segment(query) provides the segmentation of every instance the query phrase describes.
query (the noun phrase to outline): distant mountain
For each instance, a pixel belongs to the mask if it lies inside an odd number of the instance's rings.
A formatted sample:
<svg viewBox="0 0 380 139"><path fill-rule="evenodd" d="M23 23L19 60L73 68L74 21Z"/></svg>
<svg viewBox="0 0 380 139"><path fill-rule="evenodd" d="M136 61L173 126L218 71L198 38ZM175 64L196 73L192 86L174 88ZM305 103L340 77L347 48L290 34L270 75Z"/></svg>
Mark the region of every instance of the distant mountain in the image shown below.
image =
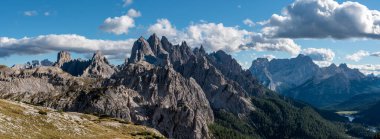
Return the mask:
<svg viewBox="0 0 380 139"><path fill-rule="evenodd" d="M319 69L318 65L314 64L311 58L303 55L300 55L295 58L289 59L274 59L270 61L266 58L259 58L253 61L252 65L249 69L252 73L261 83L268 87L272 90L280 92L283 92L290 89L298 86L304 83L314 77L318 73Z"/></svg>
<svg viewBox="0 0 380 139"><path fill-rule="evenodd" d="M290 96L292 98L304 101L313 105L321 108L333 105L337 105L347 100L356 95L367 93L380 93L380 79L375 77L368 77L356 69L349 69L345 63L338 66L333 64L328 67L321 68L313 62L311 58L303 55L300 55L295 58L287 59L274 59L270 61L264 58L261 58L253 61L252 65L249 70L254 74L261 83L273 90L277 91L286 96Z"/></svg>
<svg viewBox="0 0 380 139"><path fill-rule="evenodd" d="M237 61L223 51L219 51L208 54L203 47L192 49L184 42L177 44L170 43L166 37L159 38L154 34L147 39L141 37L133 43L131 55L124 64L117 66L112 66L100 52L96 52L91 60L71 59L70 53L62 51L58 53L57 62L52 66L47 66L24 69L15 69L4 67L0 69L0 98L19 101L52 108L59 110L86 113L102 116L107 116L122 119L126 121L151 127L156 129L168 138L246 138L344 138L348 136L343 129L335 124L331 117L339 116L330 112L322 112L304 104L283 97L261 85L254 75L240 67Z"/></svg>
<svg viewBox="0 0 380 139"><path fill-rule="evenodd" d="M33 60L30 62L28 62L24 64L17 64L12 66L12 68L19 69L28 69L44 66L53 66L51 65L55 64L47 59L45 59L41 61L37 60Z"/></svg>

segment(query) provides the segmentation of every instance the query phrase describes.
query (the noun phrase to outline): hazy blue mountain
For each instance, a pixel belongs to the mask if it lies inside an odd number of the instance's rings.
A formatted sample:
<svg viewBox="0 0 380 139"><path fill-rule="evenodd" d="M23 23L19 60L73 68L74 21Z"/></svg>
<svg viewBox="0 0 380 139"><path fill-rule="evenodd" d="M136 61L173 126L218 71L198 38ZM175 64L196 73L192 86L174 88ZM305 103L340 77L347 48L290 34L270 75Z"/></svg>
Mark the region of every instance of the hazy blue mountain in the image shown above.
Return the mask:
<svg viewBox="0 0 380 139"><path fill-rule="evenodd" d="M349 68L345 63L338 66L334 64L327 67L320 67L314 63L310 57L302 55L300 55L295 58L287 59L274 59L270 61L264 58L260 58L252 62L252 65L249 70L261 83L269 88L289 97L306 102L315 106L321 108L333 105L337 107L339 103L342 103L357 95L367 93L380 93L380 79L375 77L366 76L358 70ZM367 100L363 99L361 100L365 101Z"/></svg>

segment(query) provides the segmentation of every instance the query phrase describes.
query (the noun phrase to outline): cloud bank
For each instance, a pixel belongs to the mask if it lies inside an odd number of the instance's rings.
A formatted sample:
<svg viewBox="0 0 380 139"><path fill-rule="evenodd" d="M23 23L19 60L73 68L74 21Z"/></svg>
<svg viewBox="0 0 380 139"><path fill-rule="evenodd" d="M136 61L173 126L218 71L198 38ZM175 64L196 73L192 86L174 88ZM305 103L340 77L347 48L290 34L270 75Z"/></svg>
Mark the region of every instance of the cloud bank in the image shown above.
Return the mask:
<svg viewBox="0 0 380 139"><path fill-rule="evenodd" d="M263 34L273 37L296 38L333 38L337 39L356 38L365 38L380 39L380 12L376 10L369 10L366 6L356 2L347 1L342 3L339 3L334 0L296 0L295 2L285 8L281 15L275 14L268 20L261 23L265 26L262 30Z"/></svg>
<svg viewBox="0 0 380 139"><path fill-rule="evenodd" d="M130 55L130 53L134 39L124 40L126 41L121 41L101 40L89 39L85 37L73 34L57 35L43 35L35 37L30 38L26 37L19 39L4 37L0 37L0 57L5 57L16 54L19 55L30 55L41 54L58 51L65 50L78 53L82 53L86 54L95 52L97 50L101 51L110 58L117 59L124 59L128 55Z"/></svg>
<svg viewBox="0 0 380 139"><path fill-rule="evenodd" d="M306 55L312 58L313 60L318 61L331 61L329 62L333 61L334 57L335 57L335 53L330 49L322 48L307 48L303 50L302 49L302 54Z"/></svg>

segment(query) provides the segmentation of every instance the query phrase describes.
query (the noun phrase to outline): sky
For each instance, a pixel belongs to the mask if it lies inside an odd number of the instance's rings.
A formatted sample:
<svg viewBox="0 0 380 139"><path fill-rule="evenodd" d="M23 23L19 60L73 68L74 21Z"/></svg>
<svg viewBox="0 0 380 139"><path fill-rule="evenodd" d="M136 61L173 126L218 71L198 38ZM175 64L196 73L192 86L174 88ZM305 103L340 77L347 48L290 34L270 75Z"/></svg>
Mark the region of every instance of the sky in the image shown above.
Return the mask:
<svg viewBox="0 0 380 139"><path fill-rule="evenodd" d="M351 67L360 69L362 72L380 74L380 1L372 0L353 0L349 1L339 0L206 0L178 1L174 0L38 0L1 0L0 5L0 15L2 19L0 23L0 64L11 65L25 63L32 60L39 60L48 59L55 62L57 52L61 50L71 51L74 58L90 58L93 52L100 50L115 64L121 64L129 55L134 41L141 36L147 38L153 33L168 37L171 42L178 44L185 41L193 48L203 45L209 52L223 50L231 54L245 68L249 68L253 60L260 57L272 58L292 58L300 54L309 55L319 66L327 66L333 63L337 64L346 63Z"/></svg>

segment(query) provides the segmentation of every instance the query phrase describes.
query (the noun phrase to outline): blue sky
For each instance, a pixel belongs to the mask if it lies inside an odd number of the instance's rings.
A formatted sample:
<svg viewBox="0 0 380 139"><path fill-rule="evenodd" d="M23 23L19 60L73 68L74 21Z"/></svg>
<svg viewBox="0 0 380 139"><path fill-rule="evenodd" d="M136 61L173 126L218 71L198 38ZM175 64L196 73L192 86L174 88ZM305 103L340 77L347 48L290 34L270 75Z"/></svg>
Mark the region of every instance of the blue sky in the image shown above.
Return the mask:
<svg viewBox="0 0 380 139"><path fill-rule="evenodd" d="M261 25L249 26L243 23L243 20L248 19L254 22L269 20L273 14L277 14L281 15L282 10L296 1L290 0L196 0L189 1L167 0L135 0L128 5L124 5L124 0L13 0L2 0L0 3L0 14L3 20L0 23L0 37L19 39L26 37L32 38L41 35L58 34L76 34L90 39L114 41L132 39L136 39L140 36L148 37L151 32L147 31L151 25L156 24L158 19L167 19L177 30L182 31L192 25L211 23L222 23L224 27L232 27L238 30L245 30L250 32L261 33L264 27ZM379 64L380 57L370 56L364 56L359 60L348 60L346 57L361 50L371 53L380 51L380 42L378 39L363 37L333 38L306 38L308 37L294 38L290 37L302 50L308 48L324 48L332 50L335 55L331 62L338 63L347 63L355 65L371 64L375 65ZM107 18L119 17L127 14L130 9L138 11L142 15L134 18L134 27L128 28L128 33L123 33L118 35L104 31L100 27ZM273 55L277 58L288 58L296 56L283 51L272 51L268 50L260 51L249 49L250 50L229 51L233 56L246 67L256 58L266 55ZM35 59L41 60L47 58L53 61L56 60L56 51L52 51L33 53L12 53L6 56L0 57L0 63L8 65L19 64ZM368 0L351 0L357 2L371 10L380 10L380 1ZM74 57L88 57L88 53L74 54ZM111 60L117 64L124 60L118 59ZM339 0L338 3L342 4L343 0ZM209 49L212 51L217 49Z"/></svg>

